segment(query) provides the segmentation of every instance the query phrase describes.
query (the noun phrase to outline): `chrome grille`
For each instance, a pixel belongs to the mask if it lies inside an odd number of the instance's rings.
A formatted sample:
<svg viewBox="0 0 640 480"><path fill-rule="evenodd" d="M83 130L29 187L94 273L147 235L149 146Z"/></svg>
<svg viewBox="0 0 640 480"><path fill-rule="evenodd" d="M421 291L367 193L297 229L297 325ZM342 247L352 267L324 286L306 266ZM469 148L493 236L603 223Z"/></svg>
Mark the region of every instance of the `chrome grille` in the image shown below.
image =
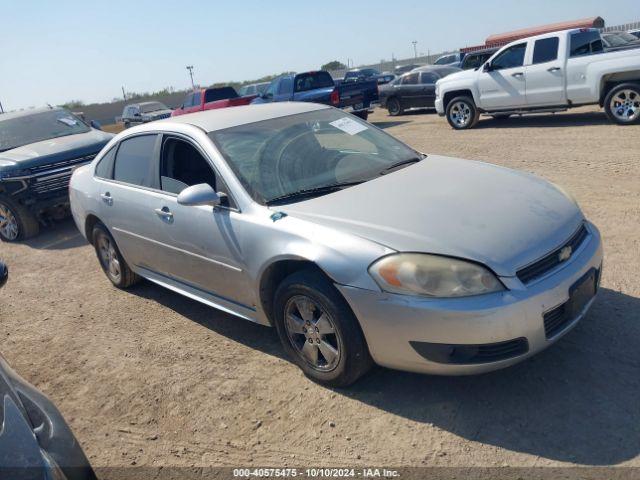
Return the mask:
<svg viewBox="0 0 640 480"><path fill-rule="evenodd" d="M86 164L92 161L96 154L91 155L41 166L30 168L30 175L27 177L30 181L30 187L35 194L42 195L67 189L72 173L75 168Z"/></svg>

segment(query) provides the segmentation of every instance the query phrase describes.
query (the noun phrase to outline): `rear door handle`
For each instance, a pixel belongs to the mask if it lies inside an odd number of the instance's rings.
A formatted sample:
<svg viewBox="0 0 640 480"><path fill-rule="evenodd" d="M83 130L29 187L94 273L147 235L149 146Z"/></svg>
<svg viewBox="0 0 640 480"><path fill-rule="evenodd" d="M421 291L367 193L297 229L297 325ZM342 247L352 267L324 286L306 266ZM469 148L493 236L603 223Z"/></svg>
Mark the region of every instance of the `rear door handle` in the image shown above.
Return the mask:
<svg viewBox="0 0 640 480"><path fill-rule="evenodd" d="M113 204L113 198L112 198L110 193L108 192L106 192L100 195L104 203L105 203L110 206Z"/></svg>
<svg viewBox="0 0 640 480"><path fill-rule="evenodd" d="M173 219L173 214L169 209L168 207L162 207L161 209L159 208L154 210L157 215L164 219L168 221L172 221Z"/></svg>
<svg viewBox="0 0 640 480"><path fill-rule="evenodd" d="M546 70L551 73L557 72L562 70L561 69L560 67L559 67L552 67Z"/></svg>
<svg viewBox="0 0 640 480"><path fill-rule="evenodd" d="M521 72L516 72L512 74L512 77L522 77L524 74Z"/></svg>

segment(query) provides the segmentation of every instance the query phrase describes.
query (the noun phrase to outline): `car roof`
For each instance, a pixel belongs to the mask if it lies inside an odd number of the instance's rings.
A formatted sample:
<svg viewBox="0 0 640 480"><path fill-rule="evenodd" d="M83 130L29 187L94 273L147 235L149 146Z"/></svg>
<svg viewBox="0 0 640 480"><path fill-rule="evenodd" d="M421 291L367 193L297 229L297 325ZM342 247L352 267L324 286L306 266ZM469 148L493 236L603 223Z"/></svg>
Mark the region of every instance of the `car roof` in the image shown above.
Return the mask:
<svg viewBox="0 0 640 480"><path fill-rule="evenodd" d="M0 121L3 121L23 117L37 114L46 112L57 111L66 111L66 109L59 107L42 107L38 108L30 109L0 114Z"/></svg>
<svg viewBox="0 0 640 480"><path fill-rule="evenodd" d="M459 68L446 65L432 65L426 66L416 68L406 73L425 72L434 72L440 74L448 74L456 72L460 70Z"/></svg>
<svg viewBox="0 0 640 480"><path fill-rule="evenodd" d="M192 125L208 132L220 130L236 126L298 114L332 108L326 105L298 102L276 102L270 103L215 109L172 117L143 125L149 125L149 130L152 130L162 123L168 124L175 123ZM138 132L142 129L138 127Z"/></svg>

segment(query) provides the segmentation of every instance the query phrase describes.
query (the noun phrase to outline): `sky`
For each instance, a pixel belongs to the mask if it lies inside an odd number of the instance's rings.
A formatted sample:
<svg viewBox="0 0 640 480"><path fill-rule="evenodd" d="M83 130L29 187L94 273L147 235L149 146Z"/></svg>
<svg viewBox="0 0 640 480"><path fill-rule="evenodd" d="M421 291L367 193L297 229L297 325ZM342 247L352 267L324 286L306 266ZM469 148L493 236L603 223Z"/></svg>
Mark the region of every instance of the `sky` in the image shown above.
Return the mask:
<svg viewBox="0 0 640 480"><path fill-rule="evenodd" d="M78 100L88 103L107 101L122 96L122 86L129 92L155 91L169 86L182 90L191 86L186 65L194 65L194 82L204 85L220 82L249 80L286 71L306 71L335 59L346 63L348 58L357 65L414 56L412 41L417 41L418 54L435 53L483 43L488 35L526 27L596 16L602 16L609 26L640 20L640 0L459 0L455 1L401 0L229 1L108 0L100 2L68 0L0 0L0 101L6 110Z"/></svg>

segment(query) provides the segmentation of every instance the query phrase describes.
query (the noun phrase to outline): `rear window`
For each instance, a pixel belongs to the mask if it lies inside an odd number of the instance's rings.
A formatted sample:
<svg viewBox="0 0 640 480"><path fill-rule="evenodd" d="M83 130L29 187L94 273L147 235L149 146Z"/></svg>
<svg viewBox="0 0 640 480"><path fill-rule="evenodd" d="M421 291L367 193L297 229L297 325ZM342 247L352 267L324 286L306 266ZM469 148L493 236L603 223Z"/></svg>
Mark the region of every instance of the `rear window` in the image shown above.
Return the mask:
<svg viewBox="0 0 640 480"><path fill-rule="evenodd" d="M295 77L295 84L294 86L295 92L300 92L323 88L333 87L334 83L333 79L329 73L322 71L318 72L313 72L301 74Z"/></svg>
<svg viewBox="0 0 640 480"><path fill-rule="evenodd" d="M599 53L603 51L603 47L599 32L597 31L582 31L571 34L570 49L570 57L574 57L593 54L594 53Z"/></svg>
<svg viewBox="0 0 640 480"><path fill-rule="evenodd" d="M221 100L235 98L239 96L233 87L224 87L220 88L207 89L205 92L205 103Z"/></svg>
<svg viewBox="0 0 640 480"><path fill-rule="evenodd" d="M127 139L122 141L118 149L115 162L114 177L115 180L135 185L150 187L152 186L152 176L151 174L154 150L157 135L143 135Z"/></svg>
<svg viewBox="0 0 640 480"><path fill-rule="evenodd" d="M533 57L533 64L545 63L551 61L556 60L558 56L559 37L552 37L539 40L535 42Z"/></svg>

